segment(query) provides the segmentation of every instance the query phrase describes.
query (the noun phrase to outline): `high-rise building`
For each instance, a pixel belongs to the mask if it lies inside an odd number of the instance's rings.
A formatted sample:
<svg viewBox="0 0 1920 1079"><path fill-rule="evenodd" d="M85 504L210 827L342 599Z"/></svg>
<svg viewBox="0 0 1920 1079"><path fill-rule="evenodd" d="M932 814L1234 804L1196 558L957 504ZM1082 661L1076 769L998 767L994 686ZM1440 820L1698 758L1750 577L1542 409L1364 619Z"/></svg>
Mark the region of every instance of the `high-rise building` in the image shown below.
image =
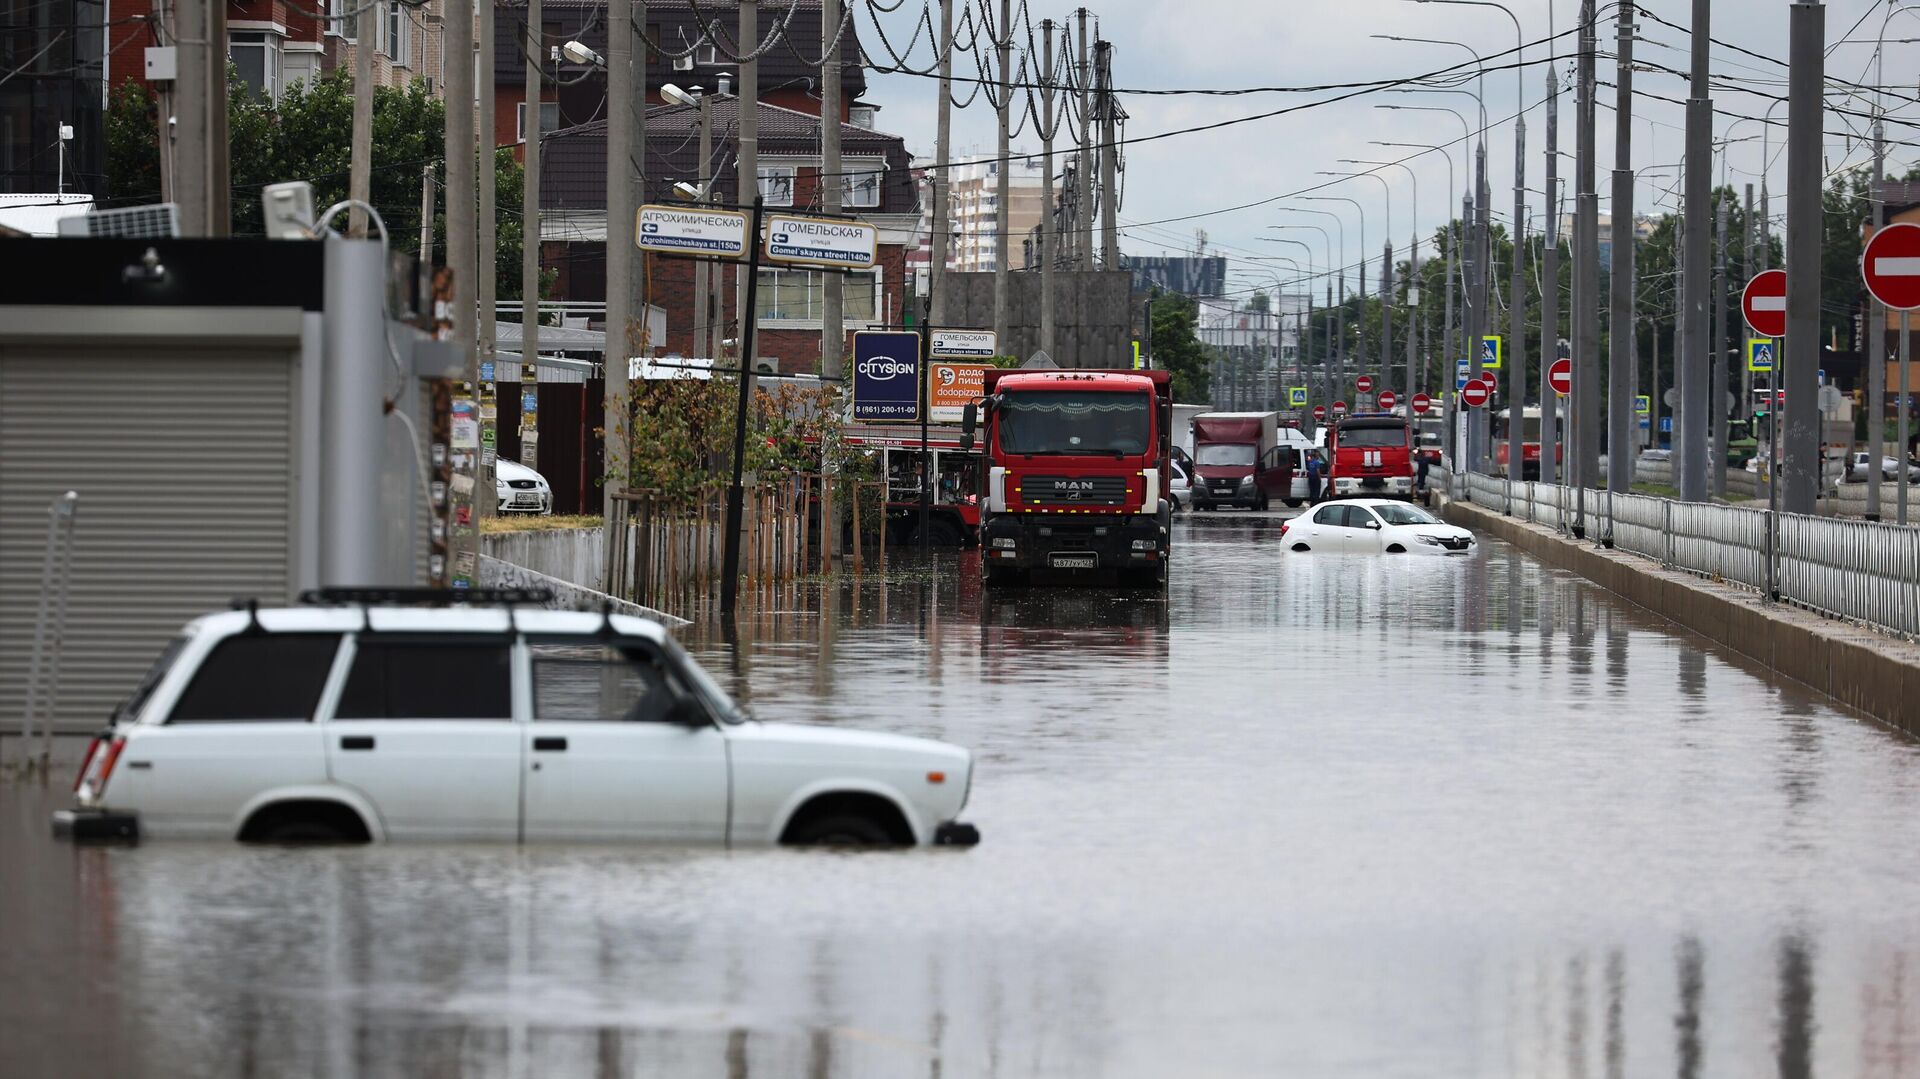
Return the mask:
<svg viewBox="0 0 1920 1079"><path fill-rule="evenodd" d="M1021 240L1040 222L1043 205L1043 176L1040 157L1018 156L1017 150L1008 162L990 161L955 166L949 180L952 236L948 267L963 272L995 272L999 171L1008 168L1009 208L1009 257L1017 270L1023 263Z"/></svg>

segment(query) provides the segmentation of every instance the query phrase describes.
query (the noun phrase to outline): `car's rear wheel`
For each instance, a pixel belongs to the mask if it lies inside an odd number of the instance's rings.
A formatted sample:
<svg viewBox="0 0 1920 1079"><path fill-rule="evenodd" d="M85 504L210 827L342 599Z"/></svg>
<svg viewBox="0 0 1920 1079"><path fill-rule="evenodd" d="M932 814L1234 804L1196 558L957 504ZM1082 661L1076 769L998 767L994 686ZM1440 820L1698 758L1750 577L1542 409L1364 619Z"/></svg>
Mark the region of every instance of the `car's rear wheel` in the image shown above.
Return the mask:
<svg viewBox="0 0 1920 1079"><path fill-rule="evenodd" d="M867 847L896 845L886 828L870 818L856 815L831 815L806 822L795 829L789 841L794 845L836 847Z"/></svg>
<svg viewBox="0 0 1920 1079"><path fill-rule="evenodd" d="M1303 500L1301 499L1289 498L1284 500L1284 504L1289 508L1296 508L1302 505Z"/></svg>

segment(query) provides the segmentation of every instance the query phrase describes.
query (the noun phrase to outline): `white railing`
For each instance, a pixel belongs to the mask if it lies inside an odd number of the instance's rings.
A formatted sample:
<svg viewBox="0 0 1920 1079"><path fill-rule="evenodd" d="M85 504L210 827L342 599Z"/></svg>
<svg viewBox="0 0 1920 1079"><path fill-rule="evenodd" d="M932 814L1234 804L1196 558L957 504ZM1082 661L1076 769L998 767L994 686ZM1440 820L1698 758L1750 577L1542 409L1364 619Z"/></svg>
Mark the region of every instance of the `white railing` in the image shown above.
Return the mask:
<svg viewBox="0 0 1920 1079"><path fill-rule="evenodd" d="M1659 561L1662 565L1766 593L1772 580L1775 599L1920 640L1920 529L1893 524L1790 514L1714 503L1686 503L1660 496L1584 491L1585 535L1598 542L1610 536L1615 548ZM1517 481L1511 487L1511 516L1565 531L1574 523L1581 494L1575 488ZM1445 476L1448 493L1494 511L1509 512L1509 489L1505 479L1475 474ZM1776 519L1778 544L1769 542Z"/></svg>

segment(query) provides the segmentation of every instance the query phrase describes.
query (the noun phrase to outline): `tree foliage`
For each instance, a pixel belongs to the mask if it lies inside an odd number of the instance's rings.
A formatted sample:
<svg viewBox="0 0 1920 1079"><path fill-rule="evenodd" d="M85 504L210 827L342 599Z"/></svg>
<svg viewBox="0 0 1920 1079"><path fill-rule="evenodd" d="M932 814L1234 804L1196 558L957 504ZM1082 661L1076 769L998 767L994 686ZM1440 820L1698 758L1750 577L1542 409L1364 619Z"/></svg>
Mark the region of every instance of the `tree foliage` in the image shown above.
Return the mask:
<svg viewBox="0 0 1920 1079"><path fill-rule="evenodd" d="M1172 372L1173 400L1183 402L1206 402L1210 395L1208 355L1196 332L1198 304L1193 298L1156 290L1152 303L1151 357L1155 367Z"/></svg>

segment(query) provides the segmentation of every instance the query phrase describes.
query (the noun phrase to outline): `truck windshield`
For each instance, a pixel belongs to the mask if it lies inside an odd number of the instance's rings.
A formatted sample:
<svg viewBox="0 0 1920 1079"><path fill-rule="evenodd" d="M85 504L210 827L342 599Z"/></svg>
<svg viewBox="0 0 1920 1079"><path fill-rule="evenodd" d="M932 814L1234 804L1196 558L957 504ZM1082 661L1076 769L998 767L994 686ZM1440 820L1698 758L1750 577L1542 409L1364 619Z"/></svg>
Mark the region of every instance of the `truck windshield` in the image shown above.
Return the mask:
<svg viewBox="0 0 1920 1079"><path fill-rule="evenodd" d="M1253 466L1255 457L1255 447L1250 444L1201 444L1196 449L1195 459L1197 464L1202 466L1243 467Z"/></svg>
<svg viewBox="0 0 1920 1079"><path fill-rule="evenodd" d="M1146 453L1150 443L1149 399L1145 394L1112 392L1030 391L1006 393L1001 406L999 436L1002 453L1029 455L1134 455Z"/></svg>
<svg viewBox="0 0 1920 1079"><path fill-rule="evenodd" d="M1384 428L1342 428L1337 435L1338 446L1342 448L1362 448L1403 447L1407 445L1407 430L1403 427L1388 427Z"/></svg>

